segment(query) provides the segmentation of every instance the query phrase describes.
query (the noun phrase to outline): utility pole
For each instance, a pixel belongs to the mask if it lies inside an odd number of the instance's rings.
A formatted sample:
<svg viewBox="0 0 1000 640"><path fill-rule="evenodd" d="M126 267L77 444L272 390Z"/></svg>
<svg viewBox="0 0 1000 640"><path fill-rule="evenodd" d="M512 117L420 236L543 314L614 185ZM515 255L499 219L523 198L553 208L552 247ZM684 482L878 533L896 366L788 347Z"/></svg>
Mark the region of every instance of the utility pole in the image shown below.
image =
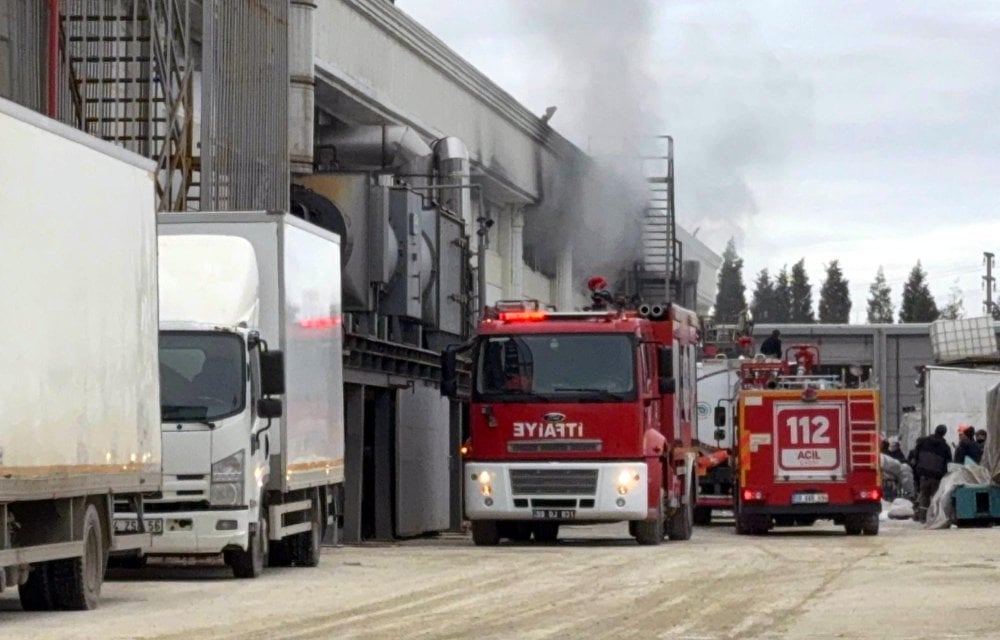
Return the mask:
<svg viewBox="0 0 1000 640"><path fill-rule="evenodd" d="M994 283L995 279L992 274L995 254L990 252L984 252L984 261L986 268L986 274L983 278L985 291L985 310L988 315L995 317L995 308L992 297L994 289Z"/></svg>

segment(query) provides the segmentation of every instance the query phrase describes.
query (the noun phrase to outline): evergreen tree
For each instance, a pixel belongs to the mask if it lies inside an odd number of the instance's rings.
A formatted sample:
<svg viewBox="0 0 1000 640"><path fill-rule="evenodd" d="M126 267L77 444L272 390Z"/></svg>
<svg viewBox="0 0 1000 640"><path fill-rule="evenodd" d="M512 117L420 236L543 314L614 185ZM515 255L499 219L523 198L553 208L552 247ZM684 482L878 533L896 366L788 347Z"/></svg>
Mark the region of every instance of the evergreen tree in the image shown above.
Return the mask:
<svg viewBox="0 0 1000 640"><path fill-rule="evenodd" d="M792 266L790 285L791 298L790 321L794 323L811 323L816 322L812 306L812 290L804 267L804 258Z"/></svg>
<svg viewBox="0 0 1000 640"><path fill-rule="evenodd" d="M940 311L939 318L953 320L962 318L965 314L963 297L961 289L956 282L950 289L948 302Z"/></svg>
<svg viewBox="0 0 1000 640"><path fill-rule="evenodd" d="M760 271L755 282L755 289L753 295L753 301L751 307L755 322L768 323L776 321L775 294L776 296L775 286L769 275L768 269L765 268Z"/></svg>
<svg viewBox="0 0 1000 640"><path fill-rule="evenodd" d="M790 277L786 266L784 265L775 279L774 294L774 318L772 322L777 323L787 323L791 321L791 313L792 299Z"/></svg>
<svg viewBox="0 0 1000 640"><path fill-rule="evenodd" d="M849 292L848 281L844 279L838 260L833 260L827 267L826 278L821 288L821 295L819 305L819 318L821 323L849 323L850 319L851 302Z"/></svg>
<svg viewBox="0 0 1000 640"><path fill-rule="evenodd" d="M904 323L931 322L939 318L939 310L926 282L926 274L923 270L919 260L913 268L904 287L899 318L899 322Z"/></svg>
<svg viewBox="0 0 1000 640"><path fill-rule="evenodd" d="M739 313L747 307L746 298L746 288L742 277L743 260L737 255L734 239L730 239L723 254L723 262L719 272L717 297L715 307L715 319L717 323L735 323Z"/></svg>
<svg viewBox="0 0 1000 640"><path fill-rule="evenodd" d="M867 323L893 323L893 319L894 311L891 298L891 289L887 283L885 277L883 267L879 266L876 277L869 290L870 296L868 300L867 313Z"/></svg>

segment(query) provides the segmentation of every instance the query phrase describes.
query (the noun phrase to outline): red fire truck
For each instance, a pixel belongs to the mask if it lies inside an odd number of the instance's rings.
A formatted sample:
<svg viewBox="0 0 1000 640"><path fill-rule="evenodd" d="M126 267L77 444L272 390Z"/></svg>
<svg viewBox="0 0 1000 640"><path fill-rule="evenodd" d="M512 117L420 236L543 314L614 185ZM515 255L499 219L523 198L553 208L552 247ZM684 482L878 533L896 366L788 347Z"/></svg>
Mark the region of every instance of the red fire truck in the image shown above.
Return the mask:
<svg viewBox="0 0 1000 640"><path fill-rule="evenodd" d="M830 519L844 526L848 534L878 534L881 491L879 443L879 395L875 389L847 389L834 377L814 374L819 364L819 350L813 345L795 345L789 348L783 361L756 359L742 363L735 440L739 444L734 467L736 480L735 515L738 534L762 534L773 526L810 525L819 519ZM722 422L726 415L717 409L717 421Z"/></svg>
<svg viewBox="0 0 1000 640"><path fill-rule="evenodd" d="M550 312L539 309L537 303L501 303L486 312L474 339L463 347L472 355L468 438L464 447L464 505L476 545L496 545L500 539L554 541L561 523L629 522L630 533L641 544L659 545L665 535L674 541L691 538L693 513L695 454L692 430L696 405L695 354L698 320L694 313L674 305L643 305L632 311L614 307L581 312ZM452 348L442 355L442 393L456 394L456 348Z"/></svg>

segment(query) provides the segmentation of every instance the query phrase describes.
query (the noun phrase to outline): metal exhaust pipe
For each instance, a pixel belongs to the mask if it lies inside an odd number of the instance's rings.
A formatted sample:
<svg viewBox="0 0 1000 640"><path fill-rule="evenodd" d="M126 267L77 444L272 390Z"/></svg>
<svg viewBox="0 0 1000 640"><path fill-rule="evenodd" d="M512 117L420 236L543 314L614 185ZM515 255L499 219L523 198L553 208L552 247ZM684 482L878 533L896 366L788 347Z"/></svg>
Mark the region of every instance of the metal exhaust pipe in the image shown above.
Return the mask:
<svg viewBox="0 0 1000 640"><path fill-rule="evenodd" d="M665 310L663 306L658 304L652 306L650 310L650 316L654 319L660 319L664 316Z"/></svg>
<svg viewBox="0 0 1000 640"><path fill-rule="evenodd" d="M641 317L645 318L649 317L651 310L651 306L647 304L643 304L638 307L638 312Z"/></svg>

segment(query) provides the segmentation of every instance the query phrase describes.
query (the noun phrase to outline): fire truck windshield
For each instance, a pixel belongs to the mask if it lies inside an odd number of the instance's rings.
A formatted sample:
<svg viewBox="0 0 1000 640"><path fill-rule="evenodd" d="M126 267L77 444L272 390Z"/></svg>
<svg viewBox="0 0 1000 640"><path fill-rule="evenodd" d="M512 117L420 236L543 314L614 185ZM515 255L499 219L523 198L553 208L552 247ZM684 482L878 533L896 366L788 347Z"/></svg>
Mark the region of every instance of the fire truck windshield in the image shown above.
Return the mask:
<svg viewBox="0 0 1000 640"><path fill-rule="evenodd" d="M482 339L477 356L475 391L479 399L492 401L529 402L563 401L618 402L634 400L636 387L634 359L635 345L631 336L623 334L539 334L533 335L492 336Z"/></svg>

